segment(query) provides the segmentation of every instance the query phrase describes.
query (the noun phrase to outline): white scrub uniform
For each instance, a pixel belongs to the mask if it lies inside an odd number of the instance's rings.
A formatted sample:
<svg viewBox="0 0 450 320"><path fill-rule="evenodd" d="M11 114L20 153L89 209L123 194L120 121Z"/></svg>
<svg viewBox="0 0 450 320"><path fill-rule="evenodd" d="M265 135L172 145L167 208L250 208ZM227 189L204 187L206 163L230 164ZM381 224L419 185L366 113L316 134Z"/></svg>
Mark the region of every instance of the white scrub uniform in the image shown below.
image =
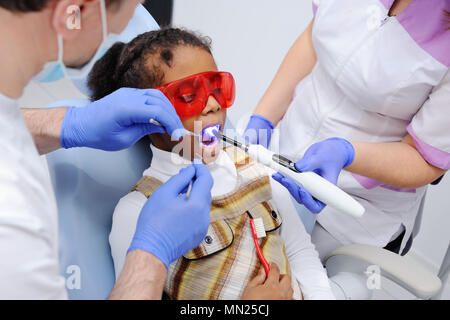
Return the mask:
<svg viewBox="0 0 450 320"><path fill-rule="evenodd" d="M0 160L0 299L63 299L67 297L64 278L59 275L58 253L57 210L49 176L40 158L16 101L8 98L0 94L0 149L2 154Z"/></svg>
<svg viewBox="0 0 450 320"><path fill-rule="evenodd" d="M0 94L0 149L2 153L0 160L0 299L67 299L67 293L65 289L65 279L60 275L58 257L58 220L56 203L49 175L42 158L40 158L24 120L17 101L6 97ZM139 5L130 23L120 36L119 41L128 41L141 33L158 28L158 26L146 9ZM41 88L34 88L34 90L26 90L30 103L39 99L36 95ZM55 98L53 94L54 88L48 87L48 94L50 99Z"/></svg>
<svg viewBox="0 0 450 320"><path fill-rule="evenodd" d="M313 30L313 42L317 55L317 63L311 74L298 84L292 103L279 126L280 132L279 147L275 140L271 148L279 148L281 153L297 160L301 159L308 147L315 143L331 137L341 137L351 141L380 142L391 142L400 141L409 133L413 138L417 149L426 161L435 166L444 169L450 169L450 30L446 32L444 9L450 10L450 0L414 0L407 9L395 17L387 17L394 0L314 0L315 20ZM395 188L365 177L342 171L337 184L363 205L366 211L362 218L352 218L328 206L316 219L340 244L362 243L383 247L405 228L406 232L402 245L402 250L411 233L421 200L427 187L407 190Z"/></svg>

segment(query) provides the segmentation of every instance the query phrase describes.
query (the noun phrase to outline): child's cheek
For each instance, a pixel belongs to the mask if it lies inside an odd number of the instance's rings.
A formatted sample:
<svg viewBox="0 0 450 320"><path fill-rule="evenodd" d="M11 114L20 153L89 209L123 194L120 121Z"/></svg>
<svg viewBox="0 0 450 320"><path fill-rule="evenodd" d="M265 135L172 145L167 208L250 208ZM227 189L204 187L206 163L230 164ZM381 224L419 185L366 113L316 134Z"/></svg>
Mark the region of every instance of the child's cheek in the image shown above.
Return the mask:
<svg viewBox="0 0 450 320"><path fill-rule="evenodd" d="M222 123L224 124L226 123L227 113L227 109L221 109Z"/></svg>
<svg viewBox="0 0 450 320"><path fill-rule="evenodd" d="M191 117L191 118L184 119L183 118L182 123L185 129L191 132L194 132L194 123L196 118L195 117Z"/></svg>

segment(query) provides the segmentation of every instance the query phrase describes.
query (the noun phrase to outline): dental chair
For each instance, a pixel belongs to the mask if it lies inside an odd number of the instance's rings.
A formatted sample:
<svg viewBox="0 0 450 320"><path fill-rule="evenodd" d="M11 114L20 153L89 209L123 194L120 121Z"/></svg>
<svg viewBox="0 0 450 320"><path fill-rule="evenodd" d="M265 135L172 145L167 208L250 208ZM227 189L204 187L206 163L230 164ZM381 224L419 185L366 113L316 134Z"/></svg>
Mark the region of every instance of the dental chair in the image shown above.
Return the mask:
<svg viewBox="0 0 450 320"><path fill-rule="evenodd" d="M66 283L69 299L95 300L107 298L115 282L115 276L112 258L110 254L109 237L114 209L120 198L127 194L141 177L144 170L149 167L152 155L149 146L151 142L147 139L143 139L130 149L117 152L107 152L85 148L78 148L66 150L59 150L49 154L46 157L51 179L55 192L59 214L59 244L60 274L66 278ZM60 102L52 107L68 105L82 107L90 101L82 99L68 102Z"/></svg>
<svg viewBox="0 0 450 320"><path fill-rule="evenodd" d="M450 265L450 252L448 249L438 276L427 269L417 261L408 256L401 256L384 249L366 245L358 245L356 244L342 247L334 251L326 260L326 268L333 291L337 299L344 300L358 300L362 299L366 300L372 298L373 290L380 289L379 285L384 281L380 276L389 279L415 296L420 299L434 299L439 300L442 294L443 287L442 284L448 280Z"/></svg>
<svg viewBox="0 0 450 320"><path fill-rule="evenodd" d="M444 285L447 281L450 270L450 246L448 248L439 272L437 275L433 273L418 261L407 255L403 256L389 251L385 249L367 245L354 244L339 248L330 254L325 261L325 265L333 291L338 300L364 300L371 299L375 290L380 289L384 278L388 279L407 291L419 299L440 299ZM413 231L413 236L417 235L420 229L425 199L425 195L420 206Z"/></svg>

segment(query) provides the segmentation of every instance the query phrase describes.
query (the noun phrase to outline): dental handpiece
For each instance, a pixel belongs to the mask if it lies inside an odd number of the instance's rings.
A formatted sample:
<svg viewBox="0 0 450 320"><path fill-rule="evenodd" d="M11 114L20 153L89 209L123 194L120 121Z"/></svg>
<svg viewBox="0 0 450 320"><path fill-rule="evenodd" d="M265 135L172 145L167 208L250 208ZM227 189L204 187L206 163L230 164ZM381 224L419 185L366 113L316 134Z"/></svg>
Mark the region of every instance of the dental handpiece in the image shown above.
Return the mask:
<svg viewBox="0 0 450 320"><path fill-rule="evenodd" d="M361 217L365 211L364 207L348 194L335 185L314 172L302 172L296 169L294 162L282 156L272 152L260 145L246 145L225 136L216 130L214 133L217 138L237 147L243 150L251 157L262 164L272 169L293 180L299 185L306 189L313 197L334 208L341 212L354 217Z"/></svg>

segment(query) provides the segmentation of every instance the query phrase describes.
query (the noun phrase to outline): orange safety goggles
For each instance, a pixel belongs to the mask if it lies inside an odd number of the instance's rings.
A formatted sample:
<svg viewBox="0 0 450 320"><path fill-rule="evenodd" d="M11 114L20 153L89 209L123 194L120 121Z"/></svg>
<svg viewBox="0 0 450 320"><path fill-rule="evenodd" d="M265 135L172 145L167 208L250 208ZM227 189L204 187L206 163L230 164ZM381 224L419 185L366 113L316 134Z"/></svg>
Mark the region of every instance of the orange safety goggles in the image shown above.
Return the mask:
<svg viewBox="0 0 450 320"><path fill-rule="evenodd" d="M171 82L157 88L168 98L173 105L180 119L184 119L196 116L201 113L206 106L210 96L213 96L223 109L231 107L234 102L235 96L235 82L231 73L225 72L204 72Z"/></svg>

